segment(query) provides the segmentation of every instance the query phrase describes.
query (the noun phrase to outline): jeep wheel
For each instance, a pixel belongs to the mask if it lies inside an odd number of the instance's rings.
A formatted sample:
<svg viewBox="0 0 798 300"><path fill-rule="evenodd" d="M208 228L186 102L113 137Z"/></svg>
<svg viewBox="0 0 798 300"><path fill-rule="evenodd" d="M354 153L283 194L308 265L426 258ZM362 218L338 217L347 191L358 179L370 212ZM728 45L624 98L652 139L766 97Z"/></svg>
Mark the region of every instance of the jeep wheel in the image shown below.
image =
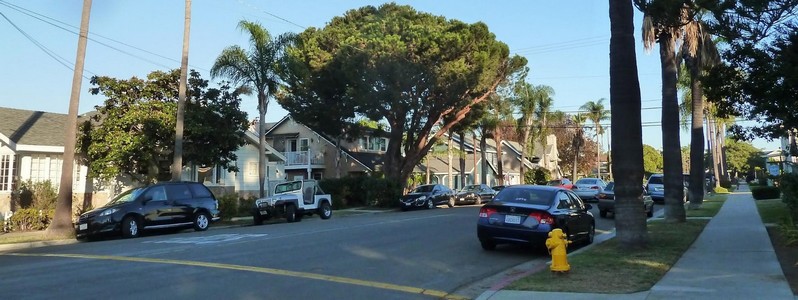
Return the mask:
<svg viewBox="0 0 798 300"><path fill-rule="evenodd" d="M296 219L296 208L292 205L287 205L285 208L285 217L288 223L289 222L294 222Z"/></svg>
<svg viewBox="0 0 798 300"><path fill-rule="evenodd" d="M137 218L132 216L127 216L129 217L124 218L122 224L122 236L125 238L134 238L140 236L140 224Z"/></svg>
<svg viewBox="0 0 798 300"><path fill-rule="evenodd" d="M263 223L263 219L259 213L257 214L253 214L253 224L256 225L262 225Z"/></svg>
<svg viewBox="0 0 798 300"><path fill-rule="evenodd" d="M453 197L450 197L448 202L447 205L450 209L451 208L455 206L455 201Z"/></svg>
<svg viewBox="0 0 798 300"><path fill-rule="evenodd" d="M209 227L211 221L207 214L203 212L199 212L201 213L196 214L194 218L194 227L195 231L206 231Z"/></svg>
<svg viewBox="0 0 798 300"><path fill-rule="evenodd" d="M328 201L327 203L326 201L321 203L318 214L320 215L321 219L326 219L324 220L331 218L332 214L332 211L331 206Z"/></svg>

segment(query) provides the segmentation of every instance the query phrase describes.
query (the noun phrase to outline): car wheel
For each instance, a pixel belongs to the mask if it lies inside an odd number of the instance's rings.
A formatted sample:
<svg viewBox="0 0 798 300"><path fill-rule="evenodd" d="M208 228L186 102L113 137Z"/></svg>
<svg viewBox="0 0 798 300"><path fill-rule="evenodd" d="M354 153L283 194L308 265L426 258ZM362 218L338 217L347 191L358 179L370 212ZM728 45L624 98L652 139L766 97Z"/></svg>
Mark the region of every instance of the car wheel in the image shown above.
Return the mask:
<svg viewBox="0 0 798 300"><path fill-rule="evenodd" d="M427 204L426 208L429 209L431 209L435 207L434 201L432 199L428 199L430 200L427 200Z"/></svg>
<svg viewBox="0 0 798 300"><path fill-rule="evenodd" d="M140 224L137 218L132 216L127 216L129 217L124 218L122 224L122 234L124 238L134 238L140 236Z"/></svg>
<svg viewBox="0 0 798 300"><path fill-rule="evenodd" d="M649 218L653 217L653 206L649 207L649 208L646 213L646 216Z"/></svg>
<svg viewBox="0 0 798 300"><path fill-rule="evenodd" d="M199 213L194 216L194 227L195 231L206 231L209 227L210 223L210 219L206 213L202 212Z"/></svg>
<svg viewBox="0 0 798 300"><path fill-rule="evenodd" d="M448 202L447 205L449 208L454 207L455 203L455 199L450 197Z"/></svg>
<svg viewBox="0 0 798 300"><path fill-rule="evenodd" d="M495 242L487 240L480 240L481 246L484 250L490 251L495 250L496 246L497 246Z"/></svg>
<svg viewBox="0 0 798 300"><path fill-rule="evenodd" d="M587 238L586 243L588 245L593 243L595 235L595 225L593 224L591 224L589 229Z"/></svg>
<svg viewBox="0 0 798 300"><path fill-rule="evenodd" d="M600 214L599 212L601 218L607 218L607 211L605 210L600 210Z"/></svg>
<svg viewBox="0 0 798 300"><path fill-rule="evenodd" d="M321 203L318 214L320 215L321 219L326 219L324 220L331 218L332 214L332 212L331 205L326 201Z"/></svg>
<svg viewBox="0 0 798 300"><path fill-rule="evenodd" d="M296 220L296 208L292 205L287 205L285 208L285 217L287 222L295 222Z"/></svg>
<svg viewBox="0 0 798 300"><path fill-rule="evenodd" d="M253 214L253 224L256 225L262 225L263 223L263 218L258 214Z"/></svg>

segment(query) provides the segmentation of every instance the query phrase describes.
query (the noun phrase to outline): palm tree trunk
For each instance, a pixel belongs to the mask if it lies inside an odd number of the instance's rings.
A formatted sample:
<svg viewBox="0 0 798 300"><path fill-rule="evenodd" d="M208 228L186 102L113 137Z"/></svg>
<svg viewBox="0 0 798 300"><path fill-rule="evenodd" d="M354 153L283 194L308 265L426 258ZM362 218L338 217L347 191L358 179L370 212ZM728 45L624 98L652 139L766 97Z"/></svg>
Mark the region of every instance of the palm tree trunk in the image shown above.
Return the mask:
<svg viewBox="0 0 798 300"><path fill-rule="evenodd" d="M428 157L432 154L428 154L426 160L426 179L425 184L430 184L430 163L431 157Z"/></svg>
<svg viewBox="0 0 798 300"><path fill-rule="evenodd" d="M691 80L692 110L691 131L689 193L690 208L695 209L699 208L703 202L704 186L704 161L703 157L704 153L704 127L703 129L704 111L703 94L699 77L700 75L696 57L690 57L687 62L689 67Z"/></svg>
<svg viewBox="0 0 798 300"><path fill-rule="evenodd" d="M531 129L532 123L531 118L526 118L525 122L525 126L523 132L523 139L521 142L521 147L520 176L520 184L526 184L525 179L525 174L526 172L525 167L525 163L526 159L525 158L528 152L529 137Z"/></svg>
<svg viewBox="0 0 798 300"><path fill-rule="evenodd" d="M64 236L72 234L74 229L72 221L72 194L73 174L77 133L77 118L85 57L88 30L89 26L90 13L92 0L84 0L82 12L80 32L78 42L75 67L73 75L65 137L64 138L64 151L60 183L53 220L46 230L47 235L54 236Z"/></svg>
<svg viewBox="0 0 798 300"><path fill-rule="evenodd" d="M575 148L574 154L573 167L572 172L572 176L571 181L574 182L577 180L578 162L578 156L580 149L582 134L581 128L577 128L576 131L573 142L574 150Z"/></svg>
<svg viewBox="0 0 798 300"><path fill-rule="evenodd" d="M465 176L466 175L465 170L465 136L464 132L460 132L459 135L460 139L459 140L459 169L460 167L459 173L460 179L458 183L458 188L463 188L461 187L465 186L466 181Z"/></svg>
<svg viewBox="0 0 798 300"><path fill-rule="evenodd" d="M477 143L476 132L472 130L472 138L473 160L473 170L472 174L473 178L473 184L478 184L480 183L478 174L479 170L477 163L478 163L477 154Z"/></svg>
<svg viewBox="0 0 798 300"><path fill-rule="evenodd" d="M596 133L597 152L596 155L596 162L597 178L601 178L600 161L601 148L599 132L599 123L597 122L595 123Z"/></svg>
<svg viewBox="0 0 798 300"><path fill-rule="evenodd" d="M716 188L720 187L720 181L723 176L724 172L722 160L723 160L723 153L722 149L723 145L720 139L720 131L722 131L722 124L718 123L717 117L713 119L714 121L714 144L716 145L715 149L716 159L716 165L717 171L715 181L715 186Z"/></svg>
<svg viewBox="0 0 798 300"><path fill-rule="evenodd" d="M264 187L265 177L266 156L265 151L265 116L267 112L267 104L268 106L267 98L265 92L262 91L258 93L259 103L258 110L259 108L259 126L258 130L259 138L259 155L258 164L259 190L259 194L261 198L266 196Z"/></svg>
<svg viewBox="0 0 798 300"><path fill-rule="evenodd" d="M483 134L480 137L480 151L481 159L480 163L481 169L480 173L481 175L481 183L488 184L487 175L487 170L488 168L486 160L487 157L486 152L486 142L487 136L483 130Z"/></svg>
<svg viewBox="0 0 798 300"><path fill-rule="evenodd" d="M452 168L453 150L453 144L452 146L453 140L452 133L450 132L448 136L448 164L447 162L448 169L448 186L453 189L454 188L454 184Z"/></svg>
<svg viewBox="0 0 798 300"><path fill-rule="evenodd" d="M185 0L185 8L184 31L181 65L179 88L178 105L176 120L176 125L175 142L172 169L172 181L181 181L182 173L183 140L184 128L184 120L186 101L187 78L188 68L188 60L191 13L191 0Z"/></svg>
<svg viewBox="0 0 798 300"><path fill-rule="evenodd" d="M610 137L611 137L610 131L608 130L606 135L607 139L607 143L608 149L607 153L608 153L607 159L608 169L608 174L607 174L610 181L612 181L613 180L612 171L611 149Z"/></svg>
<svg viewBox="0 0 798 300"><path fill-rule="evenodd" d="M629 0L610 0L609 7L611 26L610 55L610 101L612 109L611 124L614 134L611 141L613 161L618 163L613 169L615 182L615 213L616 234L620 247L626 249L643 249L647 243L647 228L640 196L642 192L641 180L644 176L643 169L641 114L641 100L635 51L634 22L632 5Z"/></svg>
<svg viewBox="0 0 798 300"><path fill-rule="evenodd" d="M499 128L494 134L496 141L497 153L497 157L498 163L497 161L498 181L499 185L505 185L504 179L503 164L503 146L502 135Z"/></svg>
<svg viewBox="0 0 798 300"><path fill-rule="evenodd" d="M686 217L683 202L684 197L681 152L680 145L678 101L676 88L677 80L677 73L674 44L671 34L667 30L660 33L659 40L660 55L662 70L662 116L664 184L665 194L665 220L672 222L686 222Z"/></svg>
<svg viewBox="0 0 798 300"><path fill-rule="evenodd" d="M711 155L713 164L713 168L714 182L712 182L712 186L715 188L719 187L719 183L717 179L719 178L719 170L718 166L719 164L718 147L717 140L714 138L715 134L716 128L715 124L716 122L713 116L708 116L708 122L710 130L710 134L709 138L712 144L711 147Z"/></svg>

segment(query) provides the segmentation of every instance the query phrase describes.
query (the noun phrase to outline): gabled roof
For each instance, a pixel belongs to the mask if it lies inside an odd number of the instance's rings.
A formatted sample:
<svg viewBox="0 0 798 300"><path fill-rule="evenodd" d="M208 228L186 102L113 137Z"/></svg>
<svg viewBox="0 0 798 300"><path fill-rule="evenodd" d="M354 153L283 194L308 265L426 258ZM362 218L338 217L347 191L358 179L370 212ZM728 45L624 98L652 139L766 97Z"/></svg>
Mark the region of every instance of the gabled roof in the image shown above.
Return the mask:
<svg viewBox="0 0 798 300"><path fill-rule="evenodd" d="M370 171L374 171L378 161L382 164L382 158L377 156L381 156L380 154L372 153L363 153L353 152L338 146L332 142L332 139L326 135L317 131L306 125L296 122L298 124L303 126L317 135L331 145L343 152L349 157ZM284 124L288 120L294 120L289 113L280 120L272 125L264 134L268 136L276 129Z"/></svg>
<svg viewBox="0 0 798 300"><path fill-rule="evenodd" d="M271 158L276 158L286 162L287 158L284 155L272 147L269 143L265 143L266 156L267 155L271 156L269 160L274 160ZM245 130L245 137L247 141L256 146L260 145L259 144L259 140L257 134L251 130Z"/></svg>
<svg viewBox="0 0 798 300"><path fill-rule="evenodd" d="M66 128L68 115L66 114L0 107L0 140L5 142L14 147L17 145L50 146L63 147L66 133ZM86 115L79 115L79 120L86 118Z"/></svg>

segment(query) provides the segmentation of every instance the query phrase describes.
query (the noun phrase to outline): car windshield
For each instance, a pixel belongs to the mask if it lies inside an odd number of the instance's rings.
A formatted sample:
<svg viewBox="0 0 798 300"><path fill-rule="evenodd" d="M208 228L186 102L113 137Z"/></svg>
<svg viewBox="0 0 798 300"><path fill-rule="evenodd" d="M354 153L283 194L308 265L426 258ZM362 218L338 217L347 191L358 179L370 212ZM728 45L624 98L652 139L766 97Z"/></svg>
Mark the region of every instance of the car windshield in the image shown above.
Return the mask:
<svg viewBox="0 0 798 300"><path fill-rule="evenodd" d="M461 192L465 191L466 192L475 192L480 190L480 187L477 185L468 185L470 186L466 186L460 190Z"/></svg>
<svg viewBox="0 0 798 300"><path fill-rule="evenodd" d="M577 181L576 184L581 185L593 185L597 184L597 179L581 179Z"/></svg>
<svg viewBox="0 0 798 300"><path fill-rule="evenodd" d="M494 201L514 203L519 203L539 205L549 206L554 195L554 191L545 190L526 187L509 187L504 189L503 189L494 197Z"/></svg>
<svg viewBox="0 0 798 300"><path fill-rule="evenodd" d="M663 184L663 178L660 176L653 176L649 178L648 184Z"/></svg>
<svg viewBox="0 0 798 300"><path fill-rule="evenodd" d="M130 202L137 198L143 191L146 188L140 187L142 188L137 188L126 191L121 194L120 194L115 197L105 205L106 207L128 202Z"/></svg>
<svg viewBox="0 0 798 300"><path fill-rule="evenodd" d="M432 191L434 187L434 185L423 185L416 188L411 192L414 193L428 193Z"/></svg>
<svg viewBox="0 0 798 300"><path fill-rule="evenodd" d="M607 184L607 185L604 189L604 191L613 191L614 189L614 182L611 182Z"/></svg>
<svg viewBox="0 0 798 300"><path fill-rule="evenodd" d="M275 187L275 194L289 192L293 191L300 190L302 186L302 182L300 181L293 181L295 182L290 182L279 184Z"/></svg>

